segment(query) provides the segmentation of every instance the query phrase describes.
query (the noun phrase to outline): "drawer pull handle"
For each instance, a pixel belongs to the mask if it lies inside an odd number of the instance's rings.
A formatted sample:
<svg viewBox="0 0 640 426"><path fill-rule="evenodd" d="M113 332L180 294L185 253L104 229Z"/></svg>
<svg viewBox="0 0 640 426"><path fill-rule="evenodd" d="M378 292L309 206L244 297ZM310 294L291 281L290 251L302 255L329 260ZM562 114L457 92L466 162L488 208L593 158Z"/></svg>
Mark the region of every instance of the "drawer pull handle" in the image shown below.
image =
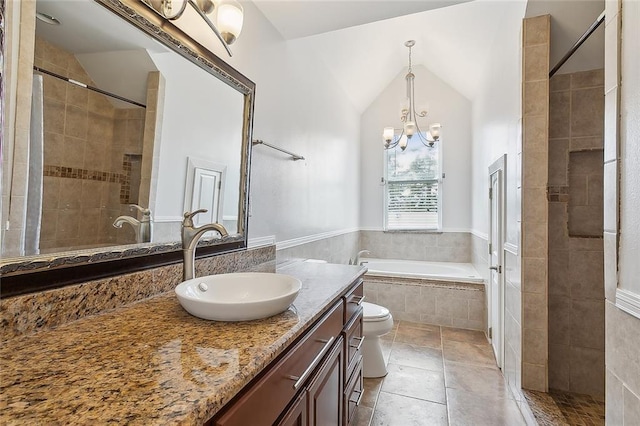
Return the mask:
<svg viewBox="0 0 640 426"><path fill-rule="evenodd" d="M331 346L335 338L334 335L327 340L323 339L318 339L317 341L325 344L322 349L303 373L299 376L287 375L286 378L291 380L295 380L293 387L296 390L305 382L308 377L313 371L317 365L322 359Z"/></svg>
<svg viewBox="0 0 640 426"><path fill-rule="evenodd" d="M359 306L361 305L365 298L365 296L353 296L349 302L350 303L355 304Z"/></svg>
<svg viewBox="0 0 640 426"><path fill-rule="evenodd" d="M356 349L356 351L360 350L361 347L365 338L364 336L360 337L355 337L351 339L359 341L357 345L351 344L349 346Z"/></svg>
<svg viewBox="0 0 640 426"><path fill-rule="evenodd" d="M357 405L355 406L359 406L364 393L363 391L359 390L353 390L353 393L357 393L358 395L358 397L356 401L355 401L350 398L349 401L349 402L354 403Z"/></svg>

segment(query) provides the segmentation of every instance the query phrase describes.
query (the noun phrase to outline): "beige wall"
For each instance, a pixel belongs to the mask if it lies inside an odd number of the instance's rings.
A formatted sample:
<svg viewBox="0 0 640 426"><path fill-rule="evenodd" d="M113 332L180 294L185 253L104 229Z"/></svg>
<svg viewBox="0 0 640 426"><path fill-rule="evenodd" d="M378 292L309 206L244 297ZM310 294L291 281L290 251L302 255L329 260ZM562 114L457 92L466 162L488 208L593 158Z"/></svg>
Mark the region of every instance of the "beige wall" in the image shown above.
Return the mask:
<svg viewBox="0 0 640 426"><path fill-rule="evenodd" d="M549 388L604 397L604 288L602 226L603 218L603 187L604 69L556 75L550 80L549 176L549 376Z"/></svg>
<svg viewBox="0 0 640 426"><path fill-rule="evenodd" d="M640 341L640 317L638 313L631 315L619 307L635 311L634 306L623 305L625 290L636 296L640 287L640 279L636 272L639 264L637 226L640 202L637 196L640 172L640 66L637 53L640 48L640 3L633 0L614 1L606 2L605 43L605 94L604 213L605 284L606 306L605 354L606 372L606 423L612 425L636 425L640 416L640 352L638 348Z"/></svg>

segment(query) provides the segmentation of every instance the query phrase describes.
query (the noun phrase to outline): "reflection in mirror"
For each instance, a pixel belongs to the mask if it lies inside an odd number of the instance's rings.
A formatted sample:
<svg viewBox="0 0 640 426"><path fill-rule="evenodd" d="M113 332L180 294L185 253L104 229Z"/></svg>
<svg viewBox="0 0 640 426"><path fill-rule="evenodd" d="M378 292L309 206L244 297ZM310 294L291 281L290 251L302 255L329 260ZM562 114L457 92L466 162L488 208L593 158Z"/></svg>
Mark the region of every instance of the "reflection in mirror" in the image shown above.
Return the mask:
<svg viewBox="0 0 640 426"><path fill-rule="evenodd" d="M37 11L58 18L60 26L37 20L36 30L28 164L24 165L29 173L13 173L12 189L23 184L27 189L25 197L12 199L14 203L24 202L23 214L11 217L9 230L19 232L19 238L3 238L2 258L142 243L168 243L179 241L182 215L185 210L209 209L206 221L222 223L230 234L244 233L242 203L242 163L245 99L242 93L153 39L92 0L63 1L55 0L37 0ZM10 217L2 217L2 224L7 223ZM17 181L15 176L23 176L23 182Z"/></svg>

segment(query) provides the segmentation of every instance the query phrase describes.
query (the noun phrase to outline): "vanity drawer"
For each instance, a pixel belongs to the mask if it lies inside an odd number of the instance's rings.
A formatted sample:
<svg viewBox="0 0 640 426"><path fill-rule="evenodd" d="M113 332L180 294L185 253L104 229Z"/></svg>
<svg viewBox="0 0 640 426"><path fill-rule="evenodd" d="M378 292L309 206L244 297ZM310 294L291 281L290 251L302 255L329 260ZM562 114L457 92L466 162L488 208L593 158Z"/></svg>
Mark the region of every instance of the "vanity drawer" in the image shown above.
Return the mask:
<svg viewBox="0 0 640 426"><path fill-rule="evenodd" d="M358 283L355 288L344 296L345 304L345 310L344 323L348 324L349 322L358 311L361 307L364 299L363 288L363 281L361 277Z"/></svg>
<svg viewBox="0 0 640 426"><path fill-rule="evenodd" d="M360 354L357 360L358 361L355 369L345 389L344 399L345 425L349 425L352 421L357 407L360 403L364 391L362 374L361 374L363 362Z"/></svg>
<svg viewBox="0 0 640 426"><path fill-rule="evenodd" d="M230 408L215 418L211 424L221 426L241 426L263 424L272 424L277 419L297 393L303 389L304 385L325 356L339 339L343 326L344 305L340 302L334 305L329 311L284 357L271 367L267 367L267 373L242 393L238 400L231 403Z"/></svg>
<svg viewBox="0 0 640 426"><path fill-rule="evenodd" d="M362 309L360 309L356 315L346 327L344 332L345 336L345 353L346 357L345 370L345 377L349 377L354 368L358 357L361 353L361 348L363 340L362 331L363 324Z"/></svg>

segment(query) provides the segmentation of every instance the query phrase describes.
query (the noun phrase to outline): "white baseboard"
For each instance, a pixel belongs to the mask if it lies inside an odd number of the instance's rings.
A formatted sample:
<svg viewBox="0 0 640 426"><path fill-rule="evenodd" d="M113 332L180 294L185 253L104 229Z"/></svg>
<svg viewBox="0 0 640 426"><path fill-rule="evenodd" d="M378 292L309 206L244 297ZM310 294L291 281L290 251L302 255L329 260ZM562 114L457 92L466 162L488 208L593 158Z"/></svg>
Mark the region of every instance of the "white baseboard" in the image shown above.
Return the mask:
<svg viewBox="0 0 640 426"><path fill-rule="evenodd" d="M248 241L248 248L254 248L272 245L276 244L276 240L275 236L271 235L273 236L258 237L254 238L249 238Z"/></svg>
<svg viewBox="0 0 640 426"><path fill-rule="evenodd" d="M616 296L615 305L620 309L637 318L640 318L640 296L638 294L624 289L618 288L616 291Z"/></svg>

